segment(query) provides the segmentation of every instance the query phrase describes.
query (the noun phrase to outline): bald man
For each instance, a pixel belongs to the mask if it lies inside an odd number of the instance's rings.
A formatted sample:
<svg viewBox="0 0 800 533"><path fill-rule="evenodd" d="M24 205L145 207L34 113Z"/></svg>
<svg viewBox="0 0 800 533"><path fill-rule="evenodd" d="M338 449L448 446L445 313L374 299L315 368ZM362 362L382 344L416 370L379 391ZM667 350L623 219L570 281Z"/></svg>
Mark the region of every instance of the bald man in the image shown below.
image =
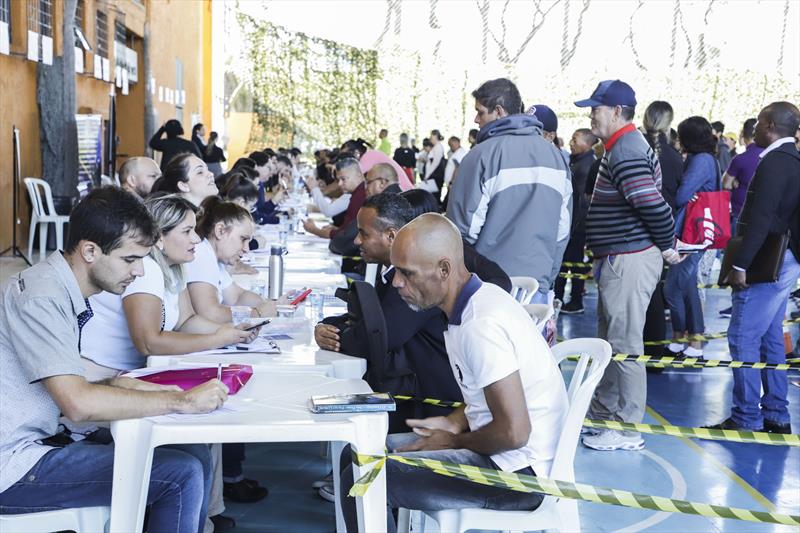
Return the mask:
<svg viewBox="0 0 800 533"><path fill-rule="evenodd" d="M406 420L413 432L389 435L387 448L400 454L523 474L548 476L568 404L563 380L548 346L523 307L499 287L484 282L465 268L462 238L454 224L441 215L428 213L416 218L397 233L389 256L396 272L392 282L403 300L415 311L438 307L447 315L448 323L444 338L451 369L469 408L457 408L449 416ZM486 508L504 510L532 510L541 503L542 495L480 485L391 461L387 461L387 502L392 507L432 510L459 508ZM354 499L346 497L353 482L348 449L342 457L342 489L338 492L349 531L357 531Z"/></svg>
<svg viewBox="0 0 800 533"><path fill-rule="evenodd" d="M158 164L152 159L145 157L132 157L125 161L119 170L119 177L122 188L143 199L149 195L154 183L162 174Z"/></svg>
<svg viewBox="0 0 800 533"><path fill-rule="evenodd" d="M392 193L398 193L402 192L398 182L399 178L396 170L392 165L385 163L379 163L372 167L366 174L365 182L366 194L367 198L374 196L383 192Z"/></svg>

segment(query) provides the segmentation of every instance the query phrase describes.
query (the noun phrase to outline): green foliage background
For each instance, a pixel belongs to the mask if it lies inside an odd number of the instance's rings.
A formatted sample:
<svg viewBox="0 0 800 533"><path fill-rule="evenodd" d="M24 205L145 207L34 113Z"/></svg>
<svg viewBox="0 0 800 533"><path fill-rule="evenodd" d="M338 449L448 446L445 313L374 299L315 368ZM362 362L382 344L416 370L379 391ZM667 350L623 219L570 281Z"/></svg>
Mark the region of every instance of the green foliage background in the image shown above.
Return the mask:
<svg viewBox="0 0 800 533"><path fill-rule="evenodd" d="M376 130L377 118L376 80L381 77L376 51L361 49L291 31L266 21L257 20L239 12L239 25L247 45L245 55L252 69L247 76L253 111L257 116L250 134L248 149L259 149L265 146L296 146L308 143L334 146L351 137L371 138Z"/></svg>

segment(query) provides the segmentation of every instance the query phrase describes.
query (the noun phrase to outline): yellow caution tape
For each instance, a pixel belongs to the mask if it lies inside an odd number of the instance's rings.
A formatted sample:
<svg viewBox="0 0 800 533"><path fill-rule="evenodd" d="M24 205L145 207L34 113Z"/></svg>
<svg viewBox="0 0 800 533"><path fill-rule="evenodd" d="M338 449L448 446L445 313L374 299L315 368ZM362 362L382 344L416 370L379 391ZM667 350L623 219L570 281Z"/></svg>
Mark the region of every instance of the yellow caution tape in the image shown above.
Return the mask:
<svg viewBox="0 0 800 533"><path fill-rule="evenodd" d="M656 434L681 437L690 437L711 440L722 440L736 442L777 445L800 446L800 435L794 434L781 434L736 430L723 430L703 428L692 428L668 425L635 424L615 421L595 420L585 419L583 425L587 427L592 427L612 429L624 431L634 431L651 434ZM405 401L411 400L430 405L455 408L463 406L464 402L451 401L426 398L419 398L403 395L393 395L394 400Z"/></svg>
<svg viewBox="0 0 800 533"><path fill-rule="evenodd" d="M675 513L699 515L711 518L724 518L755 522L800 526L800 516L750 510L635 493L618 489L611 489L532 476L440 461L428 458L418 458L395 454L380 456L363 455L353 452L353 461L360 466L376 463L376 467L356 481L349 494L351 496L363 496L384 465L386 460L392 460L412 466L428 469L438 474L470 481L484 485L498 487L525 493L535 492L560 497L633 508L646 509Z"/></svg>
<svg viewBox="0 0 800 533"><path fill-rule="evenodd" d="M589 262L562 262L562 266L567 267L580 267L589 268L593 266L593 263Z"/></svg>
<svg viewBox="0 0 800 533"><path fill-rule="evenodd" d="M558 276L569 279L585 279L583 280L590 279L594 279L593 274L583 274L573 273L559 272Z"/></svg>
<svg viewBox="0 0 800 533"><path fill-rule="evenodd" d="M677 343L684 343L694 341L703 341L724 338L728 336L727 332L720 332L718 333L711 333L702 335L698 334L678 339L655 341L648 341L644 342L645 345L650 346L667 345L674 342ZM785 326L800 323L800 318L796 319L784 320L782 324Z"/></svg>
<svg viewBox="0 0 800 533"><path fill-rule="evenodd" d="M630 423L614 421L584 419L583 425L589 427L611 429L621 431L634 431L643 433L674 436L748 443L755 443L773 445L786 445L796 447L800 446L800 435L794 434L782 434L736 430L728 430L704 428L697 428Z"/></svg>
<svg viewBox="0 0 800 533"><path fill-rule="evenodd" d="M790 370L800 370L800 364L796 363L783 363L777 364L758 362L730 361L711 359L704 359L688 357L682 358L670 356L660 357L645 355L626 354L621 353L612 355L612 360L643 363L674 367L709 368L745 368L779 370L783 371ZM567 357L571 360L578 360L579 355Z"/></svg>

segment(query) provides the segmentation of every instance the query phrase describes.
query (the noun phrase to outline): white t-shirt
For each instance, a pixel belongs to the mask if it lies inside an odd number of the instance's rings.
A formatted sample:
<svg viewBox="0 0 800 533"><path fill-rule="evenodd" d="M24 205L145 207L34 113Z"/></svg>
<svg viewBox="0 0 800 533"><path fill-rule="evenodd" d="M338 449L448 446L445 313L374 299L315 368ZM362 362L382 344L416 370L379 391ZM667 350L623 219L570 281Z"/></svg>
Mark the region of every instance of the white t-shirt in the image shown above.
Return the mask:
<svg viewBox="0 0 800 533"><path fill-rule="evenodd" d="M128 296L141 293L155 296L162 301L162 311L161 324L163 330L172 331L177 324L180 315L179 294L167 290L163 273L157 263L149 256L143 259L144 275L135 279L121 296L105 292L92 296L89 300L93 315L83 328L81 336L81 355L105 367L124 370L142 367L145 363L145 357L138 352L131 338L127 320L123 307L123 299Z"/></svg>
<svg viewBox="0 0 800 533"><path fill-rule="evenodd" d="M184 266L187 284L195 282L205 282L217 288L219 304L223 302L223 291L234 283L224 264L218 261L215 253L211 245L206 238L201 243L196 246L195 253L195 259Z"/></svg>
<svg viewBox="0 0 800 533"><path fill-rule="evenodd" d="M527 444L521 448L492 455L491 459L504 471L514 471L531 466L538 475L545 476L549 475L562 425L568 409L568 401L564 381L549 347L524 308L507 293L495 285L484 283L474 274L458 297L444 337L449 360L456 379L461 389L466 407L465 413L471 430L475 431L487 425L493 419L484 394L484 388L518 371L521 379L532 428Z"/></svg>
<svg viewBox="0 0 800 533"><path fill-rule="evenodd" d="M461 162L468 152L463 146L458 148L455 152L450 152L445 169L444 178L444 184L449 185L452 180L454 174Z"/></svg>

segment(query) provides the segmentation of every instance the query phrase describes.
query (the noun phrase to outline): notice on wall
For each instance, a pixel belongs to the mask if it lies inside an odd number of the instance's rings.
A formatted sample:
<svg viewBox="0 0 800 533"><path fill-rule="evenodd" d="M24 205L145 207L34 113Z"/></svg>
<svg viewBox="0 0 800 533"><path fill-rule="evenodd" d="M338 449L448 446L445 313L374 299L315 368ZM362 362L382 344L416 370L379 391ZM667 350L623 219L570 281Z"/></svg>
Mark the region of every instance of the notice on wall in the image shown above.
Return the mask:
<svg viewBox="0 0 800 533"><path fill-rule="evenodd" d="M111 82L110 62L108 58L102 58L102 79L107 82Z"/></svg>
<svg viewBox="0 0 800 533"><path fill-rule="evenodd" d="M53 42L52 38L48 36L43 35L41 36L42 42L42 62L47 65L52 65L53 61Z"/></svg>
<svg viewBox="0 0 800 533"><path fill-rule="evenodd" d="M10 53L10 43L9 26L7 22L0 21L0 54L9 55Z"/></svg>
<svg viewBox="0 0 800 533"><path fill-rule="evenodd" d="M84 72L84 53L82 48L76 46L74 49L74 58L75 62L74 67L76 73L81 74Z"/></svg>
<svg viewBox="0 0 800 533"><path fill-rule="evenodd" d="M159 102L163 102L164 100L164 88L163 86L159 86L158 89L158 100Z"/></svg>
<svg viewBox="0 0 800 533"><path fill-rule="evenodd" d="M185 90L181 90L181 105L185 106L186 102L186 92Z"/></svg>
<svg viewBox="0 0 800 533"><path fill-rule="evenodd" d="M32 61L37 61L38 63L39 57L38 53L39 45L39 40L38 42L39 35L35 32L28 30L27 49L27 58Z"/></svg>
<svg viewBox="0 0 800 533"><path fill-rule="evenodd" d="M127 70L123 69L122 70L122 83L121 87L123 96L124 95L128 95L129 93L129 75Z"/></svg>
<svg viewBox="0 0 800 533"><path fill-rule="evenodd" d="M116 67L115 65L115 74L114 81L117 88L121 88L122 86L122 70L123 70L121 66L117 65Z"/></svg>
<svg viewBox="0 0 800 533"><path fill-rule="evenodd" d="M93 74L96 79L102 79L102 58L96 54L93 54L94 62Z"/></svg>
<svg viewBox="0 0 800 533"><path fill-rule="evenodd" d="M156 80L154 77L150 77L150 88L151 96L155 96L157 91L156 84Z"/></svg>

